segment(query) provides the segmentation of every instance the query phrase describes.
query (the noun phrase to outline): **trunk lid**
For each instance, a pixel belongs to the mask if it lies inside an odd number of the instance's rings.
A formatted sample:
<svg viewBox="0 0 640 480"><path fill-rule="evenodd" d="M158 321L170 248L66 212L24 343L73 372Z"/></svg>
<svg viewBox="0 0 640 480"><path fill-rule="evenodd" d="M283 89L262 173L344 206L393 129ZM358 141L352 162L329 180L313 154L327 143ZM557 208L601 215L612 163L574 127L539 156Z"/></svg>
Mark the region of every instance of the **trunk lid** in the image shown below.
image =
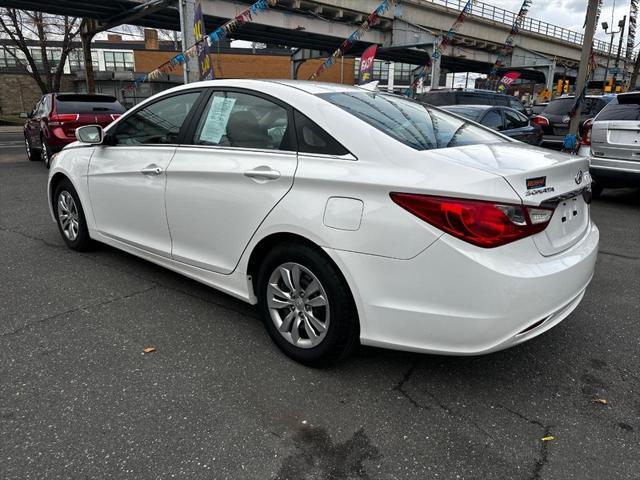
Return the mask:
<svg viewBox="0 0 640 480"><path fill-rule="evenodd" d="M592 153L594 157L598 157L619 159L635 161L640 161L640 121L620 120L614 120L610 121L595 121L592 128L591 145Z"/></svg>
<svg viewBox="0 0 640 480"><path fill-rule="evenodd" d="M589 166L588 159L515 143L502 143L498 144L476 145L451 149L451 160L456 163L464 164L503 177L527 206L542 206L551 201L556 207L550 223L546 229L533 237L536 246L542 255L547 256L559 253L574 245L586 232L589 224L589 206L585 201L580 190L590 185Z"/></svg>

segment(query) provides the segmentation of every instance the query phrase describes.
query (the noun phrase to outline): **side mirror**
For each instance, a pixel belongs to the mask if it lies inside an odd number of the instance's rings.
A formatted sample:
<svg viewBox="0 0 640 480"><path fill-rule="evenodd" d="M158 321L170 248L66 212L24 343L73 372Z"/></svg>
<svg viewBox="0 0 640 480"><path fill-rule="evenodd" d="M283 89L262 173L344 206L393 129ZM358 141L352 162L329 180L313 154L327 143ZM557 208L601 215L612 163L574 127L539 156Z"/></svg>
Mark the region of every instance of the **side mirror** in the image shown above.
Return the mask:
<svg viewBox="0 0 640 480"><path fill-rule="evenodd" d="M76 137L80 142L90 144L101 144L103 140L104 134L102 127L98 125L89 125L87 126L80 127L75 130Z"/></svg>
<svg viewBox="0 0 640 480"><path fill-rule="evenodd" d="M19 118L26 119L30 118L32 116L28 113L26 112L22 112L19 114Z"/></svg>

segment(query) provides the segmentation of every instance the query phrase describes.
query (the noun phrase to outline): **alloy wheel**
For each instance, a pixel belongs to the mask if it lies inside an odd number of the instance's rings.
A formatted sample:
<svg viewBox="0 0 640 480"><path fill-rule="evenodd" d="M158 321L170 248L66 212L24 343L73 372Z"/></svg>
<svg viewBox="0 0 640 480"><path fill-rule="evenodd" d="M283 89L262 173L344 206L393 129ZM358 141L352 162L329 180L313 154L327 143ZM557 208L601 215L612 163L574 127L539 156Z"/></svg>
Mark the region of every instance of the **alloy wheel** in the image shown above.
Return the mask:
<svg viewBox="0 0 640 480"><path fill-rule="evenodd" d="M71 194L68 191L64 190L58 195L57 207L59 223L64 234L69 241L75 241L78 236L79 230L79 213L75 202Z"/></svg>
<svg viewBox="0 0 640 480"><path fill-rule="evenodd" d="M49 168L50 162L50 155L49 148L45 141L43 140L42 139L41 157L44 164L47 168Z"/></svg>
<svg viewBox="0 0 640 480"><path fill-rule="evenodd" d="M279 333L290 343L297 347L306 349L315 347L323 341L327 333L330 322L330 314L328 298L325 290L317 277L307 268L299 264L289 262L281 265L274 270L269 279L267 290L267 301L271 318Z"/></svg>

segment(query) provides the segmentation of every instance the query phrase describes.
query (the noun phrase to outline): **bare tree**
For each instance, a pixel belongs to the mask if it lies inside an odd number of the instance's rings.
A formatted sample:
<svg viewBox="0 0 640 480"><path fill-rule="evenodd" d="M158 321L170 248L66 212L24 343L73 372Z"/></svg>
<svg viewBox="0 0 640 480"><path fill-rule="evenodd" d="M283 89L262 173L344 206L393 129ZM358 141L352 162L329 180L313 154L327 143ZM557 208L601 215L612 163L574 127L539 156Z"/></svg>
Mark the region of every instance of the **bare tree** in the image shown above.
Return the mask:
<svg viewBox="0 0 640 480"><path fill-rule="evenodd" d="M9 39L15 48L5 45L0 46L7 54L15 59L16 65L20 67L34 79L43 93L59 91L65 64L69 54L77 46L72 43L79 34L81 21L77 17L51 15L38 12L27 11L10 8L2 8L0 12L0 35ZM33 45L35 40L41 58L36 59L29 47ZM52 56L53 49L60 52L59 58Z"/></svg>

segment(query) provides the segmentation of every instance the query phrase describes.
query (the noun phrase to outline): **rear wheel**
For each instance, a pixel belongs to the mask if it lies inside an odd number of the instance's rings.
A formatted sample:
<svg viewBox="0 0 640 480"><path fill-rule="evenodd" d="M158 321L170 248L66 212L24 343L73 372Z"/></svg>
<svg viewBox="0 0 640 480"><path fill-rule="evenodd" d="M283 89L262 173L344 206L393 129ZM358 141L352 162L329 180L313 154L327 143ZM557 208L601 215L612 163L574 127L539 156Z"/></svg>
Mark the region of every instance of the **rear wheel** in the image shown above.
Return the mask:
<svg viewBox="0 0 640 480"><path fill-rule="evenodd" d="M31 161L37 161L41 160L41 157L38 152L33 149L30 142L26 136L25 137L25 148L27 156L27 158Z"/></svg>
<svg viewBox="0 0 640 480"><path fill-rule="evenodd" d="M295 360L311 366L320 366L330 364L347 357L359 344L359 326L355 306L347 284L337 267L321 252L306 244L288 243L279 245L268 253L260 269L256 283L259 308L269 335L284 353Z"/></svg>
<svg viewBox="0 0 640 480"><path fill-rule="evenodd" d="M79 198L75 189L69 180L63 179L56 187L53 199L54 203L53 205L59 230L64 241L69 248L80 251L86 250L90 247L91 241L89 235L83 210Z"/></svg>

